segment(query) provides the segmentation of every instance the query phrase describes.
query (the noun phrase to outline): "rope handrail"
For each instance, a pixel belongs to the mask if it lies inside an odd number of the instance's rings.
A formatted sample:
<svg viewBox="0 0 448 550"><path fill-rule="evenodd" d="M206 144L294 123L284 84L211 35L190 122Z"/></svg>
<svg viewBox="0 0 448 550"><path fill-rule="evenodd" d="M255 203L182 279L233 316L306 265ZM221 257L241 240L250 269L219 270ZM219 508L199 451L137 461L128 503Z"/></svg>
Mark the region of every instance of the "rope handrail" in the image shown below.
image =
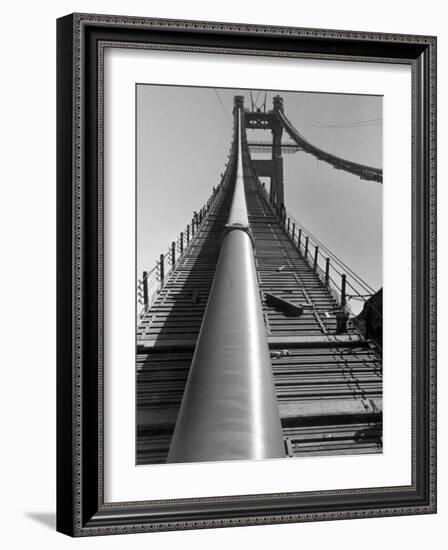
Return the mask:
<svg viewBox="0 0 448 550"><path fill-rule="evenodd" d="M369 293L374 294L375 290L334 253L327 247L304 226L299 222L289 213L285 211L285 219L289 218L295 226L302 230L302 235L308 236L310 242L313 246L318 247L318 252L319 256L325 259L326 258L322 251L325 251L330 258L342 269L347 273L351 275L353 279L355 279L361 287ZM264 187L263 191L266 199L270 204L270 200ZM274 205L270 205L276 210L276 214L280 217L279 209ZM340 276L342 273L334 268L333 268Z"/></svg>
<svg viewBox="0 0 448 550"><path fill-rule="evenodd" d="M257 184L268 206L279 221L281 227L310 267L317 275L333 297L335 301L337 311L345 312L348 320L356 325L364 332L367 339L372 336L371 330L378 330L374 327L376 322L371 315L373 311L381 319L382 315L375 305L374 298L381 290L377 292L366 282L324 245L300 223L287 213L283 205L279 208L274 199L270 196L258 177L250 161L249 165L254 180ZM364 304L361 311L356 317L348 303L352 299L361 300ZM375 345L381 348L381 335L376 332ZM325 259L325 269L319 264L319 258ZM340 278L340 284L333 278L336 273ZM354 294L347 294L347 287L353 290ZM247 155L251 159L250 153L246 142ZM314 255L309 250L314 246ZM361 313L365 314L361 321ZM357 166L363 168L368 168L361 165ZM351 278L347 281L347 274ZM327 252L326 257L322 251ZM277 111L282 115L282 111ZM296 236L296 226L298 231Z"/></svg>
<svg viewBox="0 0 448 550"><path fill-rule="evenodd" d="M287 212L283 205L281 210L269 196L266 188L262 184L251 163L249 165L253 176L267 204L278 219L285 232L313 270L317 273L322 281L330 291L339 295L339 306L353 317L353 312L347 303L348 299L352 299L353 295L348 298L346 291L347 286L353 290L356 296L365 303L375 295L375 290L324 245L300 223ZM337 284L330 272L336 273L341 279L341 286ZM325 272L318 264L319 257L325 259ZM314 248L314 257L309 258L310 252L310 246ZM379 315L378 310L370 303L370 308ZM334 267L330 260L334 263L345 272L340 271ZM251 158L246 140L245 144L249 158ZM299 230L296 238L295 234L297 226ZM347 273L353 281L347 280ZM321 249L329 255L325 257Z"/></svg>
<svg viewBox="0 0 448 550"><path fill-rule="evenodd" d="M322 282L335 292L339 298L340 306L344 308L351 316L355 316L347 303L347 301L355 297L366 304L376 293L374 289L364 281L350 268L307 230L291 216L287 213L286 209L282 209L282 214L276 206L272 204L267 191L258 178L256 178L260 189L266 201L270 206L274 213L280 220L286 233L291 239L311 268L315 270L320 276ZM311 247L314 247L315 254L326 261L332 259L340 269L345 269L346 272L342 272L331 264L330 265L328 275L311 255ZM342 287L342 283L338 284L334 278L334 273L345 279L344 285L351 288L354 294L348 295ZM370 302L370 307L376 314L381 315L375 306ZM326 256L322 253L321 248L329 254ZM294 235L290 232L293 226ZM347 280L347 274L352 278ZM295 231L298 226L299 232Z"/></svg>
<svg viewBox="0 0 448 550"><path fill-rule="evenodd" d="M337 265L348 273L355 279L359 282L360 286L364 287L364 289L369 291L373 294L375 292L373 288L357 274L344 262L334 253L327 247L304 226L299 222L290 214L287 216L300 228L308 235L310 241L314 241L313 245L314 244L319 247L319 255L324 258L325 258L324 254L321 251L321 249L326 252L329 257L334 260ZM343 274L335 269L339 275Z"/></svg>
<svg viewBox="0 0 448 550"><path fill-rule="evenodd" d="M221 194L224 185L230 177L233 165L234 149L233 142L229 152L228 160L223 174L221 174L221 180L217 187L214 187L211 195L202 208L198 211L194 212L191 224L188 224L175 241L173 241L166 252L161 254L158 261L151 270L145 272L141 279L137 281L137 299L143 306L138 315L138 319L142 319L163 287L176 266L198 235L198 230L206 220L207 214L213 207L216 201ZM176 256L176 251L181 253Z"/></svg>

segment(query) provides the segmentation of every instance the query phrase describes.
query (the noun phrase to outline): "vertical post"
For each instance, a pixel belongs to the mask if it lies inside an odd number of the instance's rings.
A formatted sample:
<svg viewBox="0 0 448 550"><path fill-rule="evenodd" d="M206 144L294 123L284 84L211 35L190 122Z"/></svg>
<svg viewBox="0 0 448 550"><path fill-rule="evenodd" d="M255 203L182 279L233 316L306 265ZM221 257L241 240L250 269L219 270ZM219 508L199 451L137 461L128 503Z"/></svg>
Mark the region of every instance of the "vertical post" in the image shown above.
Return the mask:
<svg viewBox="0 0 448 550"><path fill-rule="evenodd" d="M290 217L288 217L287 220L287 232L289 236L290 230Z"/></svg>
<svg viewBox="0 0 448 550"><path fill-rule="evenodd" d="M180 253L182 256L183 252L183 248L184 234L182 231L180 234Z"/></svg>
<svg viewBox="0 0 448 550"><path fill-rule="evenodd" d="M343 274L341 276L341 308L344 308L346 304L346 276L347 275Z"/></svg>
<svg viewBox="0 0 448 550"><path fill-rule="evenodd" d="M310 237L306 236L305 241L305 251L304 255L305 259L307 259L308 251L309 242L309 238Z"/></svg>
<svg viewBox="0 0 448 550"><path fill-rule="evenodd" d="M282 139L283 127L279 119L279 111L283 112L283 100L279 95L273 98L273 105L274 117L272 123L272 155L273 173L271 177L271 189L274 188L273 197L277 205L284 205L283 163L282 150Z"/></svg>
<svg viewBox="0 0 448 550"><path fill-rule="evenodd" d="M164 284L164 256L162 253L160 256L159 270L160 280L160 287L163 288Z"/></svg>
<svg viewBox="0 0 448 550"><path fill-rule="evenodd" d="M192 237L194 237L195 231L195 218L192 218L191 227Z"/></svg>
<svg viewBox="0 0 448 550"><path fill-rule="evenodd" d="M347 326L348 316L346 312L344 311L338 311L336 314L336 334L342 334L347 332Z"/></svg>
<svg viewBox="0 0 448 550"><path fill-rule="evenodd" d="M300 227L298 234L298 240L297 247L300 254L301 241L302 231L302 230Z"/></svg>
<svg viewBox="0 0 448 550"><path fill-rule="evenodd" d="M187 225L186 237L187 241L187 245L189 244L190 240L190 225Z"/></svg>
<svg viewBox="0 0 448 550"><path fill-rule="evenodd" d="M176 244L174 240L171 245L171 262L173 269L175 265L175 250Z"/></svg>
<svg viewBox="0 0 448 550"><path fill-rule="evenodd" d="M143 271L143 295L145 311L148 307L149 302L148 295L148 273L147 271Z"/></svg>
<svg viewBox="0 0 448 550"><path fill-rule="evenodd" d="M325 274L325 283L328 287L329 283L329 279L330 263L330 258L327 257L326 259Z"/></svg>
<svg viewBox="0 0 448 550"><path fill-rule="evenodd" d="M371 305L370 302L366 302L366 308L365 329L365 338L368 339L371 337L372 313Z"/></svg>
<svg viewBox="0 0 448 550"><path fill-rule="evenodd" d="M292 227L292 240L294 240L295 234L295 226L296 226L295 222L293 222Z"/></svg>
<svg viewBox="0 0 448 550"><path fill-rule="evenodd" d="M317 268L318 257L319 247L317 246L315 246L314 260L314 264L313 266L315 271Z"/></svg>

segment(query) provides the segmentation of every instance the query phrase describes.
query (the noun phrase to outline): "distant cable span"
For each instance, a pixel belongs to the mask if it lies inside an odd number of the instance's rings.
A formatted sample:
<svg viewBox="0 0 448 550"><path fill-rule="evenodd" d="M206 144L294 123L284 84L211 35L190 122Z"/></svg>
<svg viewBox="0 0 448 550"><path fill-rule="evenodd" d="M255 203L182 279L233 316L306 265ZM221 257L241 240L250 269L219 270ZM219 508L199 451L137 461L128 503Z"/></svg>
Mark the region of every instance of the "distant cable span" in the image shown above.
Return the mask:
<svg viewBox="0 0 448 550"><path fill-rule="evenodd" d="M354 174L363 179L382 183L383 173L381 169L372 167L344 159L323 150L313 145L302 135L298 132L286 116L282 110L278 110L277 115L281 124L290 137L295 141L302 151L306 152L338 169Z"/></svg>
<svg viewBox="0 0 448 550"><path fill-rule="evenodd" d="M328 128L360 127L376 125L381 125L384 119L380 118L370 119L355 121L345 122L341 123L327 124L309 119L302 117L296 112L292 111L292 113L296 118L305 123L309 125L314 127L323 129Z"/></svg>
<svg viewBox="0 0 448 550"><path fill-rule="evenodd" d="M229 116L226 111L225 107L222 101L216 88L214 88L214 90L221 106L224 113L227 119L232 123L232 122Z"/></svg>

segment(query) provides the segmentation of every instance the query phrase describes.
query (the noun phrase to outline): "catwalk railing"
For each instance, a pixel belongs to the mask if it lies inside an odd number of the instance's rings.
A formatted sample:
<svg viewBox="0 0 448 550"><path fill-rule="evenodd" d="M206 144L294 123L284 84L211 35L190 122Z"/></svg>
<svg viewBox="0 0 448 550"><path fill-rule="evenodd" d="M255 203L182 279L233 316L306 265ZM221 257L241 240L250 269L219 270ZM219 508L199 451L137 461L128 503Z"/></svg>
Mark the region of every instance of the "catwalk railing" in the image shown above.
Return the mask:
<svg viewBox="0 0 448 550"><path fill-rule="evenodd" d="M365 305L369 303L369 310L380 319L381 311L371 302L377 292L293 217L285 208L272 201L264 187L254 172L253 173L262 194L287 235L298 251L316 273L329 290L338 306L337 311L342 331L349 318L355 319ZM232 143L226 168L220 183L202 208L194 214L191 221L160 257L155 266L150 271L143 271L142 276L137 282L137 299L140 309L137 314L139 322L151 306L176 266L196 237L209 212L232 173L234 152ZM375 172L373 179L382 180L382 171L359 165L355 165L361 169L365 169L372 175L371 169ZM243 133L244 148L249 149L246 137ZM284 115L280 112L283 122L287 121L291 127L295 131Z"/></svg>
<svg viewBox="0 0 448 550"><path fill-rule="evenodd" d="M217 200L220 196L223 189L228 183L231 177L234 166L234 161L235 147L233 138L230 149L226 166L223 174L221 174L221 180L218 186L213 188L213 192L205 204L198 212L194 212L191 221L179 235L175 241L172 241L167 250L159 256L157 263L148 271L144 270L141 277L137 281L136 290L139 307L137 313L137 323L141 320L152 305L158 294L164 287L168 279L177 265L196 238L199 231Z"/></svg>
<svg viewBox="0 0 448 550"><path fill-rule="evenodd" d="M194 212L190 223L186 227L170 245L164 253L160 254L159 259L150 271L143 271L142 275L137 282L137 301L140 307L137 315L139 320L142 318L153 303L158 294L163 288L166 282L176 266L195 239L211 208L219 195L220 190L224 180L224 177L219 186L214 189L212 194L205 204L198 212Z"/></svg>
<svg viewBox="0 0 448 550"><path fill-rule="evenodd" d="M280 208L271 200L265 188L257 178L260 190L284 231L300 254L315 272L328 289L336 302L336 316L340 331L344 332L346 323L351 320L355 325L357 316L363 309L368 302L370 311L379 318L381 318L381 312L372 302L372 298L377 292L359 276L292 216L284 207ZM367 337L370 327L366 326Z"/></svg>
<svg viewBox="0 0 448 550"><path fill-rule="evenodd" d="M302 225L285 209L284 205L278 205L269 194L257 175L252 162L248 162L248 167L252 173L251 177L257 184L261 193L288 237L299 253L307 262L327 288L335 301L335 312L337 323L337 331L343 333L346 329L347 323L352 322L364 333L366 337L373 336L372 326L373 320L372 316L379 320L382 320L382 313L375 304L373 298L378 293L367 283ZM243 147L246 157L251 160L249 144L247 136L243 133ZM360 313L368 303L369 315L362 324L356 314ZM381 346L381 337L375 337L376 346ZM282 111L277 112L283 116Z"/></svg>

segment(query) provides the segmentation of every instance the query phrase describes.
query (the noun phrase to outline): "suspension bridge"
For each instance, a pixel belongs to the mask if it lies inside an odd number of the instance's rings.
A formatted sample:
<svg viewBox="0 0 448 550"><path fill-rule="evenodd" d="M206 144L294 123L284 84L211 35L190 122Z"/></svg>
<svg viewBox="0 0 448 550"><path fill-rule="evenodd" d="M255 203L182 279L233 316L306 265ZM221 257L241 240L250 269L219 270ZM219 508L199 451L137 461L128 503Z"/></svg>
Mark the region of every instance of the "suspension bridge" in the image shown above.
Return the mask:
<svg viewBox="0 0 448 550"><path fill-rule="evenodd" d="M286 211L284 202L283 155L301 151L370 183L382 184L382 170L332 155L309 142L288 120L281 96L275 96L272 109L256 107L251 94L251 108L245 108L243 96L234 96L233 135L226 168L206 204L195 213L186 228L159 259L155 267L142 273L137 289L140 306L137 333L137 464L371 453L382 452L382 367L381 363L382 329L381 292L375 291ZM271 132L272 141L248 141L247 129L263 129ZM355 299L363 304L361 313L354 316L348 304ZM270 159L252 159L251 152L271 152ZM259 178L270 178L269 192Z"/></svg>

